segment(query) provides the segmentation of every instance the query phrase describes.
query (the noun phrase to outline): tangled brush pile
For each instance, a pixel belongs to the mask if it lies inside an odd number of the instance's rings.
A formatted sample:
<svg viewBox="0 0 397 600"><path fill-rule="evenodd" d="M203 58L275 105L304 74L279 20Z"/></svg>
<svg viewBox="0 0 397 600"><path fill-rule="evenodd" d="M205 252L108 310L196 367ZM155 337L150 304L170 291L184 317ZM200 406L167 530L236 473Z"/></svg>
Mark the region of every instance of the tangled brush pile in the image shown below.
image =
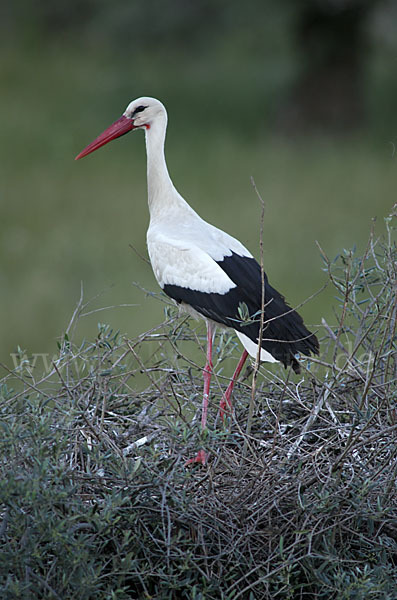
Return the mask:
<svg viewBox="0 0 397 600"><path fill-rule="evenodd" d="M338 297L336 325L323 322L321 330L322 359L305 363L305 374L299 378L274 367L261 366L254 394L247 378L236 387L234 412L223 427L214 413L222 390L214 390L212 422L216 424L203 438L193 416L201 398L201 372L192 359L183 356L187 344L201 344L194 331L167 307L167 319L161 326L131 341L101 325L96 342L75 346L72 333L81 305L49 371L39 377L26 356L0 383L1 402L0 439L0 589L2 598L107 599L306 599L395 599L397 582L397 369L396 356L397 256L391 217L386 220L386 239L377 241L372 234L363 258L346 251L331 263L324 254L324 264ZM223 332L217 340L217 376L224 389L223 360L234 351L233 339ZM183 463L201 443L212 455L207 467L186 468Z"/></svg>

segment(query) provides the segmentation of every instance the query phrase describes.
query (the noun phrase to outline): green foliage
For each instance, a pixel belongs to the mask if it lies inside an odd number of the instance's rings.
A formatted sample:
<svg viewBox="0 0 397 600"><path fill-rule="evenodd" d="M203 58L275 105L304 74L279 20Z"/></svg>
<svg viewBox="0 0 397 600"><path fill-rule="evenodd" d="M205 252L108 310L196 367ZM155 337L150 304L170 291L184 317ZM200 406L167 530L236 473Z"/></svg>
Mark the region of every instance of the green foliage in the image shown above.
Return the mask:
<svg viewBox="0 0 397 600"><path fill-rule="evenodd" d="M262 364L250 437L243 433L251 394L245 375L235 390L235 411L223 427L215 413L225 385L223 363L234 351L233 339L223 331L215 343L215 374L210 407L210 428L202 436L197 419L191 418L201 401L201 368L184 355L185 344L201 343L187 321L168 308L164 324L130 341L107 325L99 324L95 341L76 345L76 328L85 306L80 302L56 357L44 372L21 349L19 365L0 382L0 537L0 596L6 600L41 598L126 600L130 598L223 600L293 598L353 600L370 598L393 600L397 583L396 443L396 312L397 258L392 221L388 220L385 241L371 237L364 257L347 250L332 262L324 255L325 266L339 299L338 328L323 324L321 359L306 361L306 376L302 379L275 366L270 371ZM211 455L208 468L186 468L183 463L202 445ZM135 381L144 375L147 383L140 390Z"/></svg>

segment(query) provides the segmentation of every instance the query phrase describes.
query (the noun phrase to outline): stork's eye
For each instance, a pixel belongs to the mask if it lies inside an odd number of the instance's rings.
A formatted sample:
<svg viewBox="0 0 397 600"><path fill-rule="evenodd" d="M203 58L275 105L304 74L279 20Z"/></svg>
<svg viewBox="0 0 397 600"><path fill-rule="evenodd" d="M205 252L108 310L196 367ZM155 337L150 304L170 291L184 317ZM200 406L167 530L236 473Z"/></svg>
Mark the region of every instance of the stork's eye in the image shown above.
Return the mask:
<svg viewBox="0 0 397 600"><path fill-rule="evenodd" d="M144 111L147 107L142 105L140 106L138 106L133 112L131 116L133 117L134 116L138 113Z"/></svg>

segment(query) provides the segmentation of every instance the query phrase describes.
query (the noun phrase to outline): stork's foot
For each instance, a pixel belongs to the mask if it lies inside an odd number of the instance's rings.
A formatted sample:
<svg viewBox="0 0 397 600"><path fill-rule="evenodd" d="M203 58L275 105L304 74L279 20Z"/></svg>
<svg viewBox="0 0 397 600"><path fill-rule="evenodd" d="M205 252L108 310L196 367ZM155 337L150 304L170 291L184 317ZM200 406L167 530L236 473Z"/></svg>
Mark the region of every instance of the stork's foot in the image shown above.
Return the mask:
<svg viewBox="0 0 397 600"><path fill-rule="evenodd" d="M186 461L185 466L187 466L193 464L200 464L204 466L207 464L208 459L209 455L203 450L202 449L198 451L197 455L193 458Z"/></svg>

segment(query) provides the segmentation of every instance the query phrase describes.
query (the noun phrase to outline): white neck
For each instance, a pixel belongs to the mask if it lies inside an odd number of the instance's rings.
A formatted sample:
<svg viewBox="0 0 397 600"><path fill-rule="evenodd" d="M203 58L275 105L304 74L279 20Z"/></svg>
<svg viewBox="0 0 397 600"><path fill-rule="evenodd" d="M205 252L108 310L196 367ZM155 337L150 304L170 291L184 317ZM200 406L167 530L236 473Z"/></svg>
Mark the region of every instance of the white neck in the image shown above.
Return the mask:
<svg viewBox="0 0 397 600"><path fill-rule="evenodd" d="M148 204L151 217L155 217L157 213L161 212L169 205L179 201L179 195L175 189L168 172L164 152L164 147L167 123L167 118L165 114L157 117L152 123L150 128L145 130L145 134L147 157Z"/></svg>

